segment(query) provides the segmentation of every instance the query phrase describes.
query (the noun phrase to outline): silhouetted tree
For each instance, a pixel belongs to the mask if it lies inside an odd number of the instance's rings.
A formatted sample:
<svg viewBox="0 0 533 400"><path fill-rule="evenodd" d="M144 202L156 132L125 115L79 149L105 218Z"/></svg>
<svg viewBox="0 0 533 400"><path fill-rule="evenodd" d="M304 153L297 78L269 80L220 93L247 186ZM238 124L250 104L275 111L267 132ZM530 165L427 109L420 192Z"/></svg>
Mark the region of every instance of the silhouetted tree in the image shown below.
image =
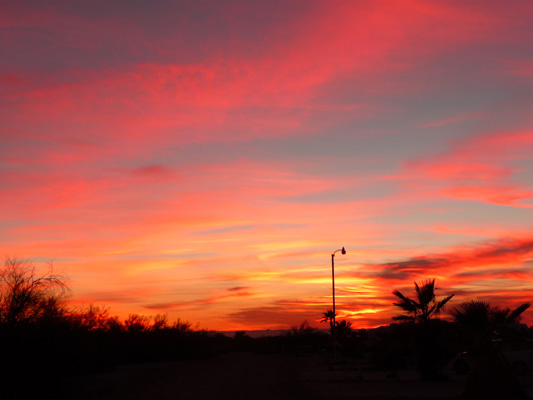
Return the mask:
<svg viewBox="0 0 533 400"><path fill-rule="evenodd" d="M528 398L514 375L512 370L495 346L493 340L504 335L509 324L520 322L522 312L529 308L530 304L525 303L512 310L508 308L502 309L492 306L487 302L479 300L473 300L462 303L451 311L451 315L460 328L462 335L468 339L468 350L476 366L469 376L462 396L463 400L494 400L503 398L521 400Z"/></svg>
<svg viewBox="0 0 533 400"><path fill-rule="evenodd" d="M101 330L108 330L109 326L109 308L104 306L104 307L95 306L91 304L91 305L78 311L71 312L71 319L73 324L80 328L90 331Z"/></svg>
<svg viewBox="0 0 533 400"><path fill-rule="evenodd" d="M439 301L436 300L435 292L437 289L435 285L435 279L429 279L420 285L415 282L415 289L416 299L413 299L404 295L398 290L394 290L393 294L398 297L400 301L392 304L402 309L406 314L394 317L393 319L402 321L423 323L428 321L432 318L439 315L449 300L453 298L453 294L446 297Z"/></svg>
<svg viewBox="0 0 533 400"><path fill-rule="evenodd" d="M333 326L336 314L332 311L334 310L329 310L325 312L324 311L321 321L323 323L329 323L330 327L330 333L333 337Z"/></svg>
<svg viewBox="0 0 533 400"><path fill-rule="evenodd" d="M439 320L432 321L435 317L439 315L449 301L453 298L453 294L445 297L441 300L437 300L435 293L437 289L435 285L435 279L429 279L419 285L415 282L415 297L414 299L404 295L398 290L394 290L393 294L401 300L393 304L403 310L406 313L392 318L400 321L417 323L413 327L414 348L417 366L421 379L429 380L442 379L439 371L439 367L443 360L444 347L442 341L442 327Z"/></svg>
<svg viewBox="0 0 533 400"><path fill-rule="evenodd" d="M51 263L43 274L38 274L35 267L29 261L14 257L7 257L3 267L0 271L0 324L7 328L17 328L24 325L34 324L45 319L57 318L64 315L66 294L68 290L64 278L54 273Z"/></svg>
<svg viewBox="0 0 533 400"><path fill-rule="evenodd" d="M352 327L351 329L352 323L349 321L344 320L340 321L336 321L336 336L338 341L342 343L344 341L349 337L352 331Z"/></svg>
<svg viewBox="0 0 533 400"><path fill-rule="evenodd" d="M136 314L129 314L128 318L124 322L124 328L126 332L131 333L137 333L146 332L151 329L150 321L150 317L142 315Z"/></svg>
<svg viewBox="0 0 533 400"><path fill-rule="evenodd" d="M156 314L154 318L152 326L152 329L155 331L164 330L169 328L168 321L168 316L165 314Z"/></svg>
<svg viewBox="0 0 533 400"><path fill-rule="evenodd" d="M461 303L450 312L454 321L458 323L467 334L471 335L474 340L489 340L502 337L509 325L521 322L522 313L530 307L530 303L525 303L512 310L508 308L503 309L495 306L492 306L487 302L480 300L472 300Z"/></svg>
<svg viewBox="0 0 533 400"><path fill-rule="evenodd" d="M173 330L178 332L185 333L192 332L192 324L186 321L182 321L179 317L174 323L172 327Z"/></svg>
<svg viewBox="0 0 533 400"><path fill-rule="evenodd" d="M2 390L1 398L35 398L39 388L54 378L54 382L58 382L66 370L63 362L66 358L66 348L70 345L68 336L69 322L66 301L68 290L64 278L54 272L51 263L44 269L36 269L29 260L16 257L7 257L0 271L0 342L2 346L0 368L0 386ZM22 386L17 384L21 378L30 384ZM56 390L57 385L50 385L50 391Z"/></svg>
<svg viewBox="0 0 533 400"><path fill-rule="evenodd" d="M106 332L114 333L116 334L121 333L124 329L124 327L119 317L117 316L108 316L103 322L102 330Z"/></svg>

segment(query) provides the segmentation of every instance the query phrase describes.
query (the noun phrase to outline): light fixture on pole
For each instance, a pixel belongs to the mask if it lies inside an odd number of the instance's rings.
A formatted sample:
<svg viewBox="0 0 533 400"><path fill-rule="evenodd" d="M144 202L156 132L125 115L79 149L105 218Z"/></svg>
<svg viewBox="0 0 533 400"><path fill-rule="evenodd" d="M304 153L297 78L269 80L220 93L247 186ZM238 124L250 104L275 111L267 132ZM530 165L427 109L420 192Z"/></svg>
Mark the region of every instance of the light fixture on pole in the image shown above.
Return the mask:
<svg viewBox="0 0 533 400"><path fill-rule="evenodd" d="M334 261L335 253L340 251L342 255L346 254L346 251L344 247L341 248L343 249L339 249L333 252L331 256L332 270L332 289L333 311L333 323L332 336L334 355L334 359L336 359L336 335L335 328L336 323L335 316L336 318L335 303L335 287L334 266Z"/></svg>

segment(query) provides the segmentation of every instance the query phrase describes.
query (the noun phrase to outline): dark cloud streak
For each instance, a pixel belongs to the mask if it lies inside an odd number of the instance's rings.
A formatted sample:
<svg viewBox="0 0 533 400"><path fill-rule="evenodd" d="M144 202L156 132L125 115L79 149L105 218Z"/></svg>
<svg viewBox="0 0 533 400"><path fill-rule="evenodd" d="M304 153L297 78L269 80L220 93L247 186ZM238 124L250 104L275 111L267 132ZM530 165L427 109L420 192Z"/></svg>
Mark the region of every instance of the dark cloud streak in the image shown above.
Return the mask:
<svg viewBox="0 0 533 400"><path fill-rule="evenodd" d="M384 279L397 280L415 279L421 276L430 276L434 274L446 273L457 278L492 274L510 276L530 276L530 257L533 257L533 240L528 238L521 240L502 239L488 242L475 246L458 247L454 252L413 257L407 260L377 264L366 264L365 276L375 277ZM493 263L512 265L509 269L505 268L490 269L485 267ZM461 271L461 268L473 268L468 271ZM479 270L476 268L484 268Z"/></svg>

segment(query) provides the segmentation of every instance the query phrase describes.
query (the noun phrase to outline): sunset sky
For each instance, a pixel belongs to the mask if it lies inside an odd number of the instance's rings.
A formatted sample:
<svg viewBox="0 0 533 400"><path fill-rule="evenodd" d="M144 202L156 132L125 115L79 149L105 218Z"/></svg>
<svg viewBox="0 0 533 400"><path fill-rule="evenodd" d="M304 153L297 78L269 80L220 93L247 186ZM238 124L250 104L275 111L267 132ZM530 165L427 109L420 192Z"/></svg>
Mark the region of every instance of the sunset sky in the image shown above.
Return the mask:
<svg viewBox="0 0 533 400"><path fill-rule="evenodd" d="M167 314L171 322L179 317L203 328L220 330L286 328L307 320L315 327L331 304L331 253L344 246L348 254L335 256L338 318L349 318L358 329L391 323L395 288L410 295L414 282L436 277L439 295L455 294L451 306L470 299L484 299L495 305L514 307L533 298L533 2L529 1L135 1L2 1L0 8L0 255L30 258L37 267L52 261L56 270L68 277L72 303L108 306L114 316ZM533 310L524 314L525 323L533 324Z"/></svg>

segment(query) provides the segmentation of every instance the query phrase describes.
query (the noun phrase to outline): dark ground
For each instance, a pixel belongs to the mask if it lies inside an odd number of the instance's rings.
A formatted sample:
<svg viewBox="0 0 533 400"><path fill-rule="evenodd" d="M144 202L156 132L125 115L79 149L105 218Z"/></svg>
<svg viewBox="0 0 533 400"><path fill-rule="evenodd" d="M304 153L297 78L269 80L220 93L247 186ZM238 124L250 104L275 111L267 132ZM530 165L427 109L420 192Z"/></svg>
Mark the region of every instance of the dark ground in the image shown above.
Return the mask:
<svg viewBox="0 0 533 400"><path fill-rule="evenodd" d="M300 357L277 355L257 355L249 353L230 353L213 359L160 363L123 365L110 372L85 376L70 380L68 388L68 398L84 400L93 399L148 399L152 400L179 399L187 400L196 399L263 399L282 400L286 399L335 400L352 399L371 400L444 400L459 399L467 378L450 372L445 381L427 382L418 380L416 372L409 370L400 370L395 374L390 371L370 371L362 364L336 364L332 368L324 357L316 356ZM522 384L533 399L533 376L521 377Z"/></svg>

